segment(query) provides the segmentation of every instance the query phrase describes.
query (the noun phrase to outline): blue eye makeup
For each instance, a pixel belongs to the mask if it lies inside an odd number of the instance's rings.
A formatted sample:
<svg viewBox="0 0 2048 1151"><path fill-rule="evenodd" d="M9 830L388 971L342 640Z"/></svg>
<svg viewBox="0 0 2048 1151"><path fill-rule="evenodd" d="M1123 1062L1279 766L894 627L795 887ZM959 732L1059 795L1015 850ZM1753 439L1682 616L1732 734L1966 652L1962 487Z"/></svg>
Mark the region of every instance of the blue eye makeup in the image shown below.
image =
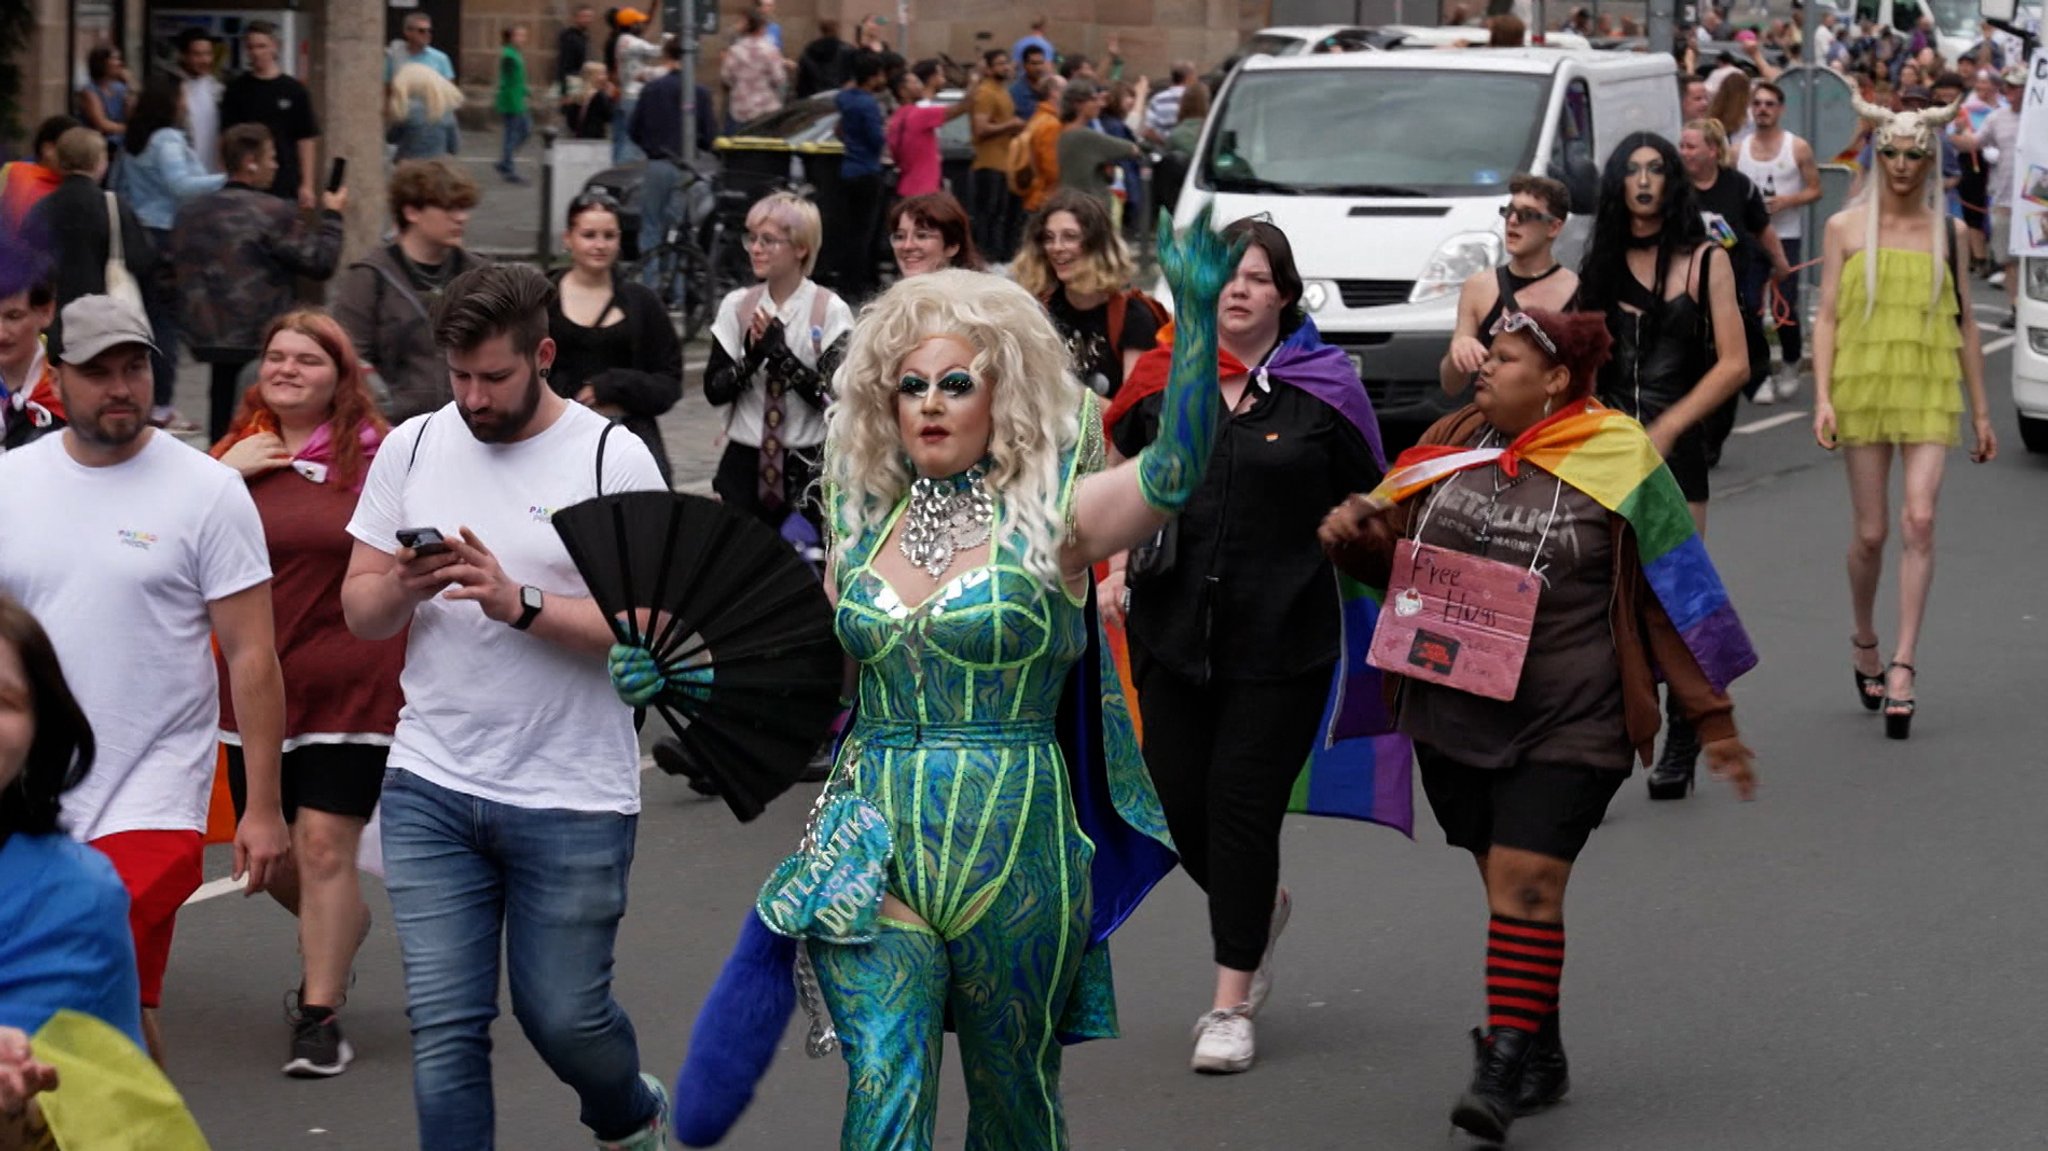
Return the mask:
<svg viewBox="0 0 2048 1151"><path fill-rule="evenodd" d="M937 382L938 389L949 398L959 399L970 394L979 386L974 377L964 370L954 369L943 374ZM907 397L920 398L928 394L933 383L914 373L906 373L899 382L899 394Z"/></svg>

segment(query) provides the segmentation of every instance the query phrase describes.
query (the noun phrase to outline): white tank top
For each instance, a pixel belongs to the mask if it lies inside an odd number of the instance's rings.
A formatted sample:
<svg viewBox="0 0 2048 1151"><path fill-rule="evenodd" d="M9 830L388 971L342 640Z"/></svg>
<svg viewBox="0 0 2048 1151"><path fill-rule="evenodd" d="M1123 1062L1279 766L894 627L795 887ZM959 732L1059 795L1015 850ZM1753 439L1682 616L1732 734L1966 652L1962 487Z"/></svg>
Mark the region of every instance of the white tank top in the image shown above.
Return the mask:
<svg viewBox="0 0 2048 1151"><path fill-rule="evenodd" d="M1776 197L1793 195L1805 190L1805 181L1796 160L1796 135L1786 130L1779 152L1771 159L1758 159L1753 154L1757 139L1753 134L1743 142L1738 150L1737 169L1755 184L1766 200ZM1779 238L1794 240L1802 239L1803 206L1773 213L1772 224Z"/></svg>

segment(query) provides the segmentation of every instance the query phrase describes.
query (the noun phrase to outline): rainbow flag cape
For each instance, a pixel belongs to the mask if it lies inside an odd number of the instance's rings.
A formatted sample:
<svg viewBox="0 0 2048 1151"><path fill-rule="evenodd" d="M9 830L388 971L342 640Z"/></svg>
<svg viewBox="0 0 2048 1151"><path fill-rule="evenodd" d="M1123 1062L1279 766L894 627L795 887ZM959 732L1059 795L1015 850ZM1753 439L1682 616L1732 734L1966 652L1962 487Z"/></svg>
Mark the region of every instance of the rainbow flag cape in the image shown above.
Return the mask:
<svg viewBox="0 0 2048 1151"><path fill-rule="evenodd" d="M1339 574L1343 629L1340 660L1322 718L1320 737L1297 778L1287 811L1294 813L1354 819L1384 825L1412 838L1414 818L1412 787L1412 746L1407 737L1395 733L1382 693L1382 673L1367 662L1382 597L1365 585ZM1143 720L1132 675L1126 632L1104 619L1103 628L1137 733L1142 741Z"/></svg>
<svg viewBox="0 0 2048 1151"><path fill-rule="evenodd" d="M1757 656L1699 536L1679 488L1652 442L1633 418L1587 398L1530 428L1506 447L1481 449L1447 445L1420 446L1403 453L1370 498L1399 503L1456 472L1496 462L1511 476L1526 462L1565 481L1628 522L1634 532L1647 583L1704 673L1720 692L1757 663Z"/></svg>

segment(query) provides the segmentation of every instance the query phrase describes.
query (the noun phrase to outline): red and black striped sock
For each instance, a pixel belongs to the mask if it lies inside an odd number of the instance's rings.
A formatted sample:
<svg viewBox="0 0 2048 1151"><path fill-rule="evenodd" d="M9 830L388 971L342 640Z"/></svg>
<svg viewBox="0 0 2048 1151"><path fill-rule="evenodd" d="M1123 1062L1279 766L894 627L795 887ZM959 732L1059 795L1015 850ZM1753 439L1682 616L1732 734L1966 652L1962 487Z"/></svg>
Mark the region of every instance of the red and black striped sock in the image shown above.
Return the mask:
<svg viewBox="0 0 2048 1151"><path fill-rule="evenodd" d="M1564 924L1542 923L1495 914L1490 917L1486 964L1487 1028L1507 1027L1534 1033L1557 1007L1565 947Z"/></svg>

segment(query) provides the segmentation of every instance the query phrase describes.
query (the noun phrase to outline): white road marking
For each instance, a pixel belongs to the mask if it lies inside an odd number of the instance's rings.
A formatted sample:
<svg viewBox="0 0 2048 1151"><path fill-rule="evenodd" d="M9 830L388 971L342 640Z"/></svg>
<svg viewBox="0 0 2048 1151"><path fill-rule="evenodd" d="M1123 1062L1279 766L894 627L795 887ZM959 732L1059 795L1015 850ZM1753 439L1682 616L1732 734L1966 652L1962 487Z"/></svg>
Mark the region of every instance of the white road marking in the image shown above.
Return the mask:
<svg viewBox="0 0 2048 1151"><path fill-rule="evenodd" d="M1983 355L1989 355L2002 351L2016 343L2016 336L2008 335L1991 341L1983 345L1981 350Z"/></svg>
<svg viewBox="0 0 2048 1151"><path fill-rule="evenodd" d="M1754 434L1809 417L1809 412L1802 410L1786 412L1737 426L1732 430L1734 434Z"/></svg>

